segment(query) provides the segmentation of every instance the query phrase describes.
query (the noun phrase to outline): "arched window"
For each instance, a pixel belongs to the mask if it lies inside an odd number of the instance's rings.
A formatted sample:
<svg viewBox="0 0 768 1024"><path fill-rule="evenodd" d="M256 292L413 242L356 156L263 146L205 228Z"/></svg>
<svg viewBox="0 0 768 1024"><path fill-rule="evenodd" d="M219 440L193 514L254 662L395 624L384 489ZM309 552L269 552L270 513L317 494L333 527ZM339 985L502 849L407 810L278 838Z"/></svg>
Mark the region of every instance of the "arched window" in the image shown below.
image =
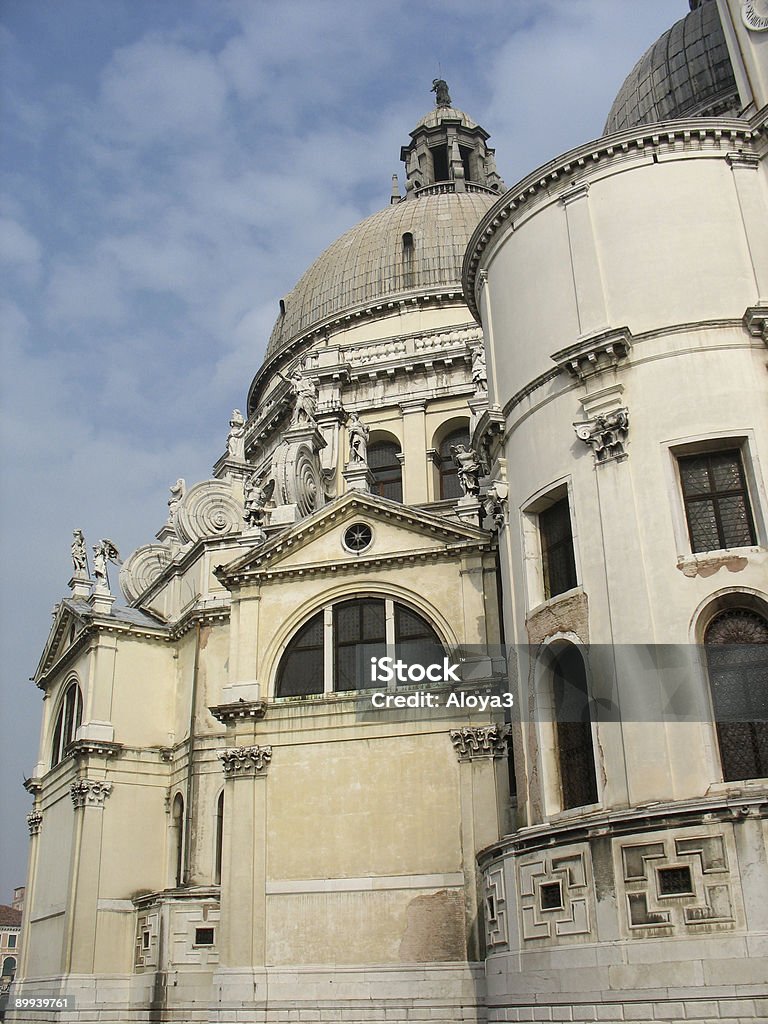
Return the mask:
<svg viewBox="0 0 768 1024"><path fill-rule="evenodd" d="M183 885L184 865L184 800L181 794L177 794L172 804L172 855L174 886L179 887Z"/></svg>
<svg viewBox="0 0 768 1024"><path fill-rule="evenodd" d="M2 979L13 979L15 975L17 964L16 958L11 956L3 958L2 969Z"/></svg>
<svg viewBox="0 0 768 1024"><path fill-rule="evenodd" d="M374 443L369 446L367 454L368 464L374 478L372 492L388 499L400 502L403 500L402 479L402 468L399 457L400 449L396 442L387 440Z"/></svg>
<svg viewBox="0 0 768 1024"><path fill-rule="evenodd" d="M708 625L704 637L711 689L724 781L768 777L768 645L768 620L756 611L746 608L729 608L717 614Z"/></svg>
<svg viewBox="0 0 768 1024"><path fill-rule="evenodd" d="M216 806L215 845L214 866L214 880L215 884L221 884L223 841L224 805L224 793L223 789L218 798Z"/></svg>
<svg viewBox="0 0 768 1024"><path fill-rule="evenodd" d="M346 692L382 686L382 681L371 678L371 659L389 655L411 664L429 664L442 660L446 651L432 626L419 614L402 604L380 597L361 597L336 603L315 614L290 640L279 664L275 689L275 697L319 695L336 691Z"/></svg>
<svg viewBox="0 0 768 1024"><path fill-rule="evenodd" d="M447 435L441 443L438 450L439 460L438 467L440 486L440 499L449 499L461 497L463 493L458 476L458 468L455 463L451 450L453 445L462 444L469 446L470 440L468 426L458 428Z"/></svg>
<svg viewBox="0 0 768 1024"><path fill-rule="evenodd" d="M572 645L568 645L557 656L553 666L553 690L557 753L562 797L562 810L596 803L598 799L587 680L583 659L578 649Z"/></svg>
<svg viewBox="0 0 768 1024"><path fill-rule="evenodd" d="M51 768L55 767L64 757L70 744L75 741L76 733L82 722L82 697L78 683L73 681L66 690L60 704L53 735L51 762Z"/></svg>

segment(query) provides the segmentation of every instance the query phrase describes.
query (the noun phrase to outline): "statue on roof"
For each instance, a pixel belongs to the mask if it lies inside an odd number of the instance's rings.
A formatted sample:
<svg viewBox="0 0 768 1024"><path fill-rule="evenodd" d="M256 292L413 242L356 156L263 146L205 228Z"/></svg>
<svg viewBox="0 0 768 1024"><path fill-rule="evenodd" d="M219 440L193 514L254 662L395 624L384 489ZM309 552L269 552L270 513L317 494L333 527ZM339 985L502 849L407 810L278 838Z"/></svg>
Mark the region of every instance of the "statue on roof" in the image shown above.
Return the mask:
<svg viewBox="0 0 768 1024"><path fill-rule="evenodd" d="M318 390L314 381L303 374L303 365L293 371L290 378L290 384L295 401L291 423L292 427L299 426L305 423L311 427L316 427L315 415L317 406Z"/></svg>
<svg viewBox="0 0 768 1024"><path fill-rule="evenodd" d="M352 463L358 462L367 465L367 449L370 430L361 420L358 413L352 412L348 423L349 445L350 443L349 462Z"/></svg>
<svg viewBox="0 0 768 1024"><path fill-rule="evenodd" d="M87 554L85 541L83 532L80 528L73 531L73 538L71 548L71 555L73 563L73 575L78 578L88 579L89 575L88 571Z"/></svg>
<svg viewBox="0 0 768 1024"><path fill-rule="evenodd" d="M227 439L227 454L229 458L242 462L245 461L245 421L240 409L234 409L229 422L229 431Z"/></svg>
<svg viewBox="0 0 768 1024"><path fill-rule="evenodd" d="M454 444L450 448L453 459L458 471L458 477L465 496L477 497L480 490L479 479L482 469L481 465L474 451L464 444Z"/></svg>
<svg viewBox="0 0 768 1024"><path fill-rule="evenodd" d="M434 79L431 91L436 93L436 105L438 108L443 107L451 107L452 104L448 89L448 85L444 79Z"/></svg>
<svg viewBox="0 0 768 1024"><path fill-rule="evenodd" d="M169 508L168 519L169 524L174 522L178 508L186 492L186 484L184 478L179 478L174 485L170 486L170 496L167 503Z"/></svg>
<svg viewBox="0 0 768 1024"><path fill-rule="evenodd" d="M107 569L107 564L110 560L114 563L119 564L121 560L118 550L113 542L108 539L101 539L98 544L93 546L94 558L94 576L97 586L109 591L109 585Z"/></svg>
<svg viewBox="0 0 768 1024"><path fill-rule="evenodd" d="M259 480L256 471L245 480L244 487L244 512L243 519L249 528L262 528L266 516L266 508L272 497L275 486L274 480L265 483Z"/></svg>

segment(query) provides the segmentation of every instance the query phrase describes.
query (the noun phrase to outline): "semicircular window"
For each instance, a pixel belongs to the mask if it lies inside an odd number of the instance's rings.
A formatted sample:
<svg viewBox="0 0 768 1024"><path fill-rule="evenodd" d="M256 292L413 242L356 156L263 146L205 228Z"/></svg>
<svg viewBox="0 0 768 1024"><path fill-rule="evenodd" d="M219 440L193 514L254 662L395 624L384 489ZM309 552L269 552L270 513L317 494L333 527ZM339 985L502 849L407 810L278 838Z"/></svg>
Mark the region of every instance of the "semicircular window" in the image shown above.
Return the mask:
<svg viewBox="0 0 768 1024"><path fill-rule="evenodd" d="M314 615L291 638L281 659L276 677L275 698L296 697L362 690L382 685L381 681L372 679L371 660L386 656L412 664L430 664L443 658L445 650L434 628L419 614L412 609L388 598L374 597L359 597L331 604Z"/></svg>
<svg viewBox="0 0 768 1024"><path fill-rule="evenodd" d="M707 626L704 640L724 781L734 781L768 776L768 619L748 608L731 608L718 613Z"/></svg>

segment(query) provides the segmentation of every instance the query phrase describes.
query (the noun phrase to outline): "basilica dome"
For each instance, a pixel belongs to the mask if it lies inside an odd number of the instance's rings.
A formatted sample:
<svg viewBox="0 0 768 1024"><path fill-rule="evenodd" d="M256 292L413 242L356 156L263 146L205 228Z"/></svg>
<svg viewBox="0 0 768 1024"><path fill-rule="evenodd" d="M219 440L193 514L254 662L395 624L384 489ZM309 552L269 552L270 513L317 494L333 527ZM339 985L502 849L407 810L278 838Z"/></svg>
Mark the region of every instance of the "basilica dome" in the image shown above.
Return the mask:
<svg viewBox="0 0 768 1024"><path fill-rule="evenodd" d="M307 270L281 304L281 314L273 330L267 350L267 359L326 318L338 316L361 305L366 307L410 293L448 289L461 293L461 271L463 256L474 227L499 197L495 191L469 184L464 192L450 191L447 184L423 187L414 197L397 202L362 221L330 245Z"/></svg>
<svg viewBox="0 0 768 1024"><path fill-rule="evenodd" d="M693 0L690 13L671 27L642 56L624 82L610 110L603 132L609 134L643 124L686 117L738 115L739 109L738 92L716 3L712 0Z"/></svg>

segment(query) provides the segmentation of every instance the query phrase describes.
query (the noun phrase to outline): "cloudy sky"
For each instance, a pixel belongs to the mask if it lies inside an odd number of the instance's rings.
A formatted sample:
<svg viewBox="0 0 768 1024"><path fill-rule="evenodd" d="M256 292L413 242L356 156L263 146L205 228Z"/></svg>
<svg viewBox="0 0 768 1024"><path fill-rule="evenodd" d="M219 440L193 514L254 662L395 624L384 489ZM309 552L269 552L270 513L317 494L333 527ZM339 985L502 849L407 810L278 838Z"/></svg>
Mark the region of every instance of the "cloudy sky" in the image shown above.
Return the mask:
<svg viewBox="0 0 768 1024"><path fill-rule="evenodd" d="M2 592L0 903L25 878L29 798L20 785L36 760L41 694L31 683L55 603L69 592L71 530L82 526L89 544L109 536L124 556L151 539L165 519L169 485L182 475L189 484L208 477L223 448L231 408L241 407L277 313L279 301L318 252L354 223L388 203L391 176L409 131L433 103L431 80L441 74L449 83L453 101L491 132L500 171L509 185L557 154L599 135L614 94L644 49L689 9L687 0L369 0L0 0L3 163L0 185L1 482Z"/></svg>

